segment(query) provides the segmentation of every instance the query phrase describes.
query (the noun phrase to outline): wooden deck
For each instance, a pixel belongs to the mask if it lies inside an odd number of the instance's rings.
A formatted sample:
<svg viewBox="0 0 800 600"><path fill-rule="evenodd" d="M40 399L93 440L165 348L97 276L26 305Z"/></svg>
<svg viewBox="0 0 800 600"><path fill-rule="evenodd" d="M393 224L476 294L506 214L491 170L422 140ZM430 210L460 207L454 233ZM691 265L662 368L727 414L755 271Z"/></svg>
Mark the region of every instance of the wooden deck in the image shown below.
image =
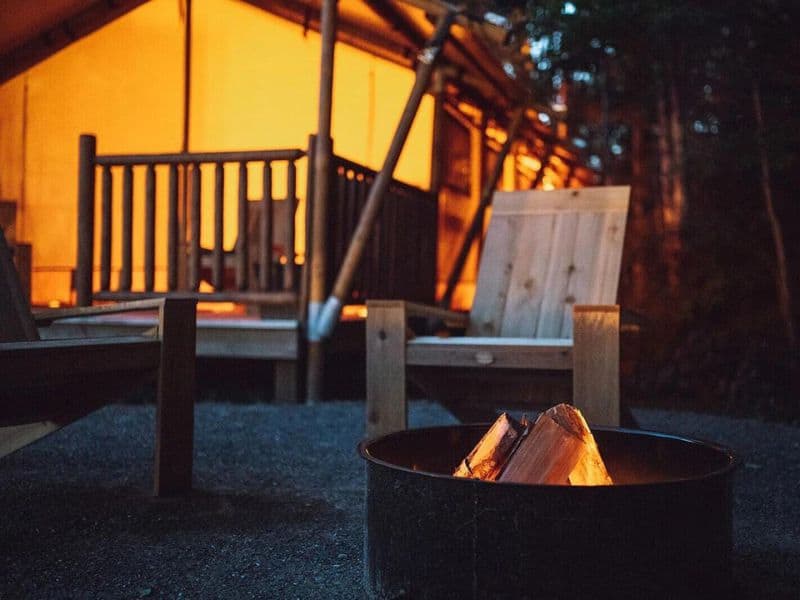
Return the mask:
<svg viewBox="0 0 800 600"><path fill-rule="evenodd" d="M274 367L274 399L279 402L296 402L298 398L298 366L300 328L297 319L262 319L237 313L198 312L197 323L197 357L209 358L260 359L270 361ZM98 337L132 335L146 331L156 326L157 318L156 313L141 313L64 319L40 330L43 339L63 339L79 337Z"/></svg>

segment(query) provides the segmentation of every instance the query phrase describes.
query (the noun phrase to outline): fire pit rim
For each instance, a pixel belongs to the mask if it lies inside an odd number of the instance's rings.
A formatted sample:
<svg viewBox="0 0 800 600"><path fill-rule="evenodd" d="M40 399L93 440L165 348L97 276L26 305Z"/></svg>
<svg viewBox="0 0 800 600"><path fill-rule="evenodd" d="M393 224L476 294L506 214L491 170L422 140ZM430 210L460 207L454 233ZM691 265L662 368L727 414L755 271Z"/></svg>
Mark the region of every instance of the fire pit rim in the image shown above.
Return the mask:
<svg viewBox="0 0 800 600"><path fill-rule="evenodd" d="M368 449L372 445L394 437L401 437L411 431L422 434L455 428L473 428L482 427L488 430L492 423L464 423L458 424L406 429L392 432L374 438L361 440L356 448L362 459L377 465L413 474L417 474L438 479L457 480L467 484L513 486L531 488L573 488L594 490L603 489L619 489L649 486L666 486L695 481L700 481L729 473L740 465L741 460L733 450L726 446L702 439L650 430L615 427L592 427L592 431L620 433L662 438L703 447L717 452L726 457L727 463L722 467L697 476L667 479L659 481L647 481L619 484L590 486L586 485L552 484L535 484L489 481L479 479L461 478L446 474L414 469L380 459L371 454Z"/></svg>

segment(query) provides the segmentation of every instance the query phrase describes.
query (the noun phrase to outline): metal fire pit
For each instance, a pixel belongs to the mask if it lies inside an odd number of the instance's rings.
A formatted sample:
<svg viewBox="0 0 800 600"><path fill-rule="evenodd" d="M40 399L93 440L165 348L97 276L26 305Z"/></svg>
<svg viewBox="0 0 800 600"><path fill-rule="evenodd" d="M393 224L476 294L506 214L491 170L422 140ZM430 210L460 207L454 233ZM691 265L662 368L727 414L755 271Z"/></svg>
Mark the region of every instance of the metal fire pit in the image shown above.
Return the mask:
<svg viewBox="0 0 800 600"><path fill-rule="evenodd" d="M452 426L402 431L360 444L359 451L367 463L365 558L365 585L368 598L489 598L708 597L725 592L732 541L731 511L732 475L737 460L729 450L700 441L645 431L595 428L593 432L615 486L583 487L508 484L452 478L449 474L486 431L489 424Z"/></svg>

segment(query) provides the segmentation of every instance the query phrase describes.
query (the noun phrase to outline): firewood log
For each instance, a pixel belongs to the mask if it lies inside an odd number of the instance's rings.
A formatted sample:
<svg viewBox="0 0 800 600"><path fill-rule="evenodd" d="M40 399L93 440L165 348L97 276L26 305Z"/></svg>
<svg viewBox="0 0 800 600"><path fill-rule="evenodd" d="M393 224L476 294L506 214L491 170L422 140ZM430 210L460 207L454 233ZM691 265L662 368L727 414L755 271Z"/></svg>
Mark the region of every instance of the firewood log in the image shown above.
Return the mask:
<svg viewBox="0 0 800 600"><path fill-rule="evenodd" d="M469 454L459 465L453 473L454 477L472 478L492 481L496 479L514 447L516 442L525 427L504 413L496 420Z"/></svg>

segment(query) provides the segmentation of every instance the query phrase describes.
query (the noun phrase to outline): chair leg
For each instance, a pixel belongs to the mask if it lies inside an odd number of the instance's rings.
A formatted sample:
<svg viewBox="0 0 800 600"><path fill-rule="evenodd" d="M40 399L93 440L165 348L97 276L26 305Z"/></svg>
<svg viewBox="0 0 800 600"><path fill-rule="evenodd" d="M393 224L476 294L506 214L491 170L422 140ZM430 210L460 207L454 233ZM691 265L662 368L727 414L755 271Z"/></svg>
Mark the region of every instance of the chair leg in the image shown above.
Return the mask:
<svg viewBox="0 0 800 600"><path fill-rule="evenodd" d="M620 423L620 386L619 331L620 315L618 306L575 306L573 314L573 404L582 411L587 422L592 425L609 426L617 427Z"/></svg>
<svg viewBox="0 0 800 600"><path fill-rule="evenodd" d="M370 438L407 428L406 369L405 359L406 333L406 311L404 302L392 301L373 301L368 303L368 312L366 332L367 367L366 380L366 435Z"/></svg>
<svg viewBox="0 0 800 600"><path fill-rule="evenodd" d="M297 403L298 399L298 389L297 380L298 376L296 360L276 360L274 363L274 402L278 403L289 404Z"/></svg>
<svg viewBox="0 0 800 600"><path fill-rule="evenodd" d="M185 493L191 490L192 473L195 383L196 304L194 300L166 299L161 309L159 326L162 344L158 382L155 457L154 492L156 496L172 495Z"/></svg>

